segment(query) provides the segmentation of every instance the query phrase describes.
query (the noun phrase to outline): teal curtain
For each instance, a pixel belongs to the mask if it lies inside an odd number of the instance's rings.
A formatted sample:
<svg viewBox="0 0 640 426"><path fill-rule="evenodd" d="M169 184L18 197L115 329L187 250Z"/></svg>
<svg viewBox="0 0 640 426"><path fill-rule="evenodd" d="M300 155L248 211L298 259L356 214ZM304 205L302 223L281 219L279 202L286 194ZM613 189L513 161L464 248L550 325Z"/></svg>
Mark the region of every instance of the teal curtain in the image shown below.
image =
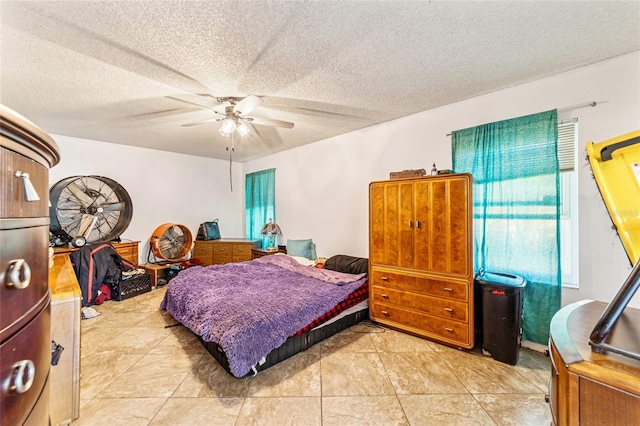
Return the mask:
<svg viewBox="0 0 640 426"><path fill-rule="evenodd" d="M557 155L557 110L540 113L452 132L453 169L456 173L469 172L473 175L474 221L474 262L476 271L505 272L523 276L528 282L524 292L524 322L523 339L547 345L551 318L560 307L561 287L560 248L560 185Z"/></svg>
<svg viewBox="0 0 640 426"><path fill-rule="evenodd" d="M266 243L261 233L262 226L272 219L276 223L275 210L275 169L269 169L258 172L247 174L245 180L246 237L252 239L260 239L264 248Z"/></svg>

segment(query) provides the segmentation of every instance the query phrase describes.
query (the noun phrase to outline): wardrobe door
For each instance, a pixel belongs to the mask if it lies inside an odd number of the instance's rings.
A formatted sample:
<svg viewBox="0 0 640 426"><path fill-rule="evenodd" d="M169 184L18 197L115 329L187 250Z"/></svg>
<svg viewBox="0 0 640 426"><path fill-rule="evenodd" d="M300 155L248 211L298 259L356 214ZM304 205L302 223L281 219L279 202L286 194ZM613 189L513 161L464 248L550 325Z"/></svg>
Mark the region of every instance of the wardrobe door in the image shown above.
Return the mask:
<svg viewBox="0 0 640 426"><path fill-rule="evenodd" d="M414 205L416 225L415 230L415 269L437 274L461 276L467 277L471 274L470 267L471 222L470 213L471 209L469 193L470 183L466 175L462 175L444 179L427 179L414 183Z"/></svg>
<svg viewBox="0 0 640 426"><path fill-rule="evenodd" d="M432 209L430 204L432 183L428 180L419 180L414 183L414 209L415 213L414 236L414 268L418 270L428 271L432 269L431 262L433 248L431 242L432 225L430 219L432 213Z"/></svg>
<svg viewBox="0 0 640 426"><path fill-rule="evenodd" d="M412 268L414 263L413 258L413 184L409 182L392 182L390 183L373 183L370 188L370 252L369 256L372 264L381 264L393 266Z"/></svg>

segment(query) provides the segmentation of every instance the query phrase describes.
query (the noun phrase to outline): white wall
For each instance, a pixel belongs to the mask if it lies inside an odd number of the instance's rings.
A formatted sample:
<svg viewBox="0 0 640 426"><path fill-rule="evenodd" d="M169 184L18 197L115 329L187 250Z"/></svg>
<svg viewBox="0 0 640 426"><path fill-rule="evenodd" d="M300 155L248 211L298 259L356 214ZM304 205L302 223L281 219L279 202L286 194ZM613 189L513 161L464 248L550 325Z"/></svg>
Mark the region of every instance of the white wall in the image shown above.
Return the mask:
<svg viewBox="0 0 640 426"><path fill-rule="evenodd" d="M611 229L611 222L583 154L586 141L602 141L640 128L640 51L558 75L399 119L245 163L243 173L275 167L277 219L283 230L284 239L313 238L316 243L319 257L341 253L368 257L368 184L373 180L387 179L391 171L424 168L429 171L434 161L440 169L452 168L450 138L445 135L455 130L557 108L561 119L576 117L579 121L579 275L580 290L564 289L563 304L583 299L610 300L630 271L630 265L619 239ZM636 296L630 305L640 308L640 294ZM596 107L577 107L592 101L599 103Z"/></svg>
<svg viewBox="0 0 640 426"><path fill-rule="evenodd" d="M120 237L124 240L140 241L140 260L146 263L149 239L156 228L165 223L185 224L195 236L200 223L219 218L222 236L227 237L244 237L244 212L242 208L244 197L244 183L240 164L233 163L233 193L230 189L229 174L229 163L225 161L96 141L53 135L60 148L61 162L50 170L50 186L67 177L78 175L98 175L108 177L120 183L127 191L132 199L133 215L130 225Z"/></svg>

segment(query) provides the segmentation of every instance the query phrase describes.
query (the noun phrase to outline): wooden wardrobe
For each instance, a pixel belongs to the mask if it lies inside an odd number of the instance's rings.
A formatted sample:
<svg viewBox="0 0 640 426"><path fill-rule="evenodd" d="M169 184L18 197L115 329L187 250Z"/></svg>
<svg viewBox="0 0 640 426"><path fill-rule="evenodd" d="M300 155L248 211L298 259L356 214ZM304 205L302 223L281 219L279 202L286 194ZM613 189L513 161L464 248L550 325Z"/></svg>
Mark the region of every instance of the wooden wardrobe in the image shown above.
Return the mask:
<svg viewBox="0 0 640 426"><path fill-rule="evenodd" d="M474 327L472 218L472 176L468 174L451 174L425 177L379 181L370 183L369 258L370 319L393 328L460 348L472 348L474 344Z"/></svg>

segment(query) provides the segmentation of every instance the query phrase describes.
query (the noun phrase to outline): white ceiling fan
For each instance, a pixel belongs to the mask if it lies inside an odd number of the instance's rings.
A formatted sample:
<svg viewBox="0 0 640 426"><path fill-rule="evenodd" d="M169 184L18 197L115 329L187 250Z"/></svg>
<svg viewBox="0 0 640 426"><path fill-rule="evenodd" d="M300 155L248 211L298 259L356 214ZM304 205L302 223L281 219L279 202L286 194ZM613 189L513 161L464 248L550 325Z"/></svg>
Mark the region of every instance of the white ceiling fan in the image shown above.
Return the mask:
<svg viewBox="0 0 640 426"><path fill-rule="evenodd" d="M169 98L199 106L199 107L212 110L216 115L212 118L184 124L181 126L188 127L198 125L213 121L222 121L219 131L223 136L228 137L236 132L241 136L245 136L249 134L254 124L276 127L287 128L294 128L294 123L285 121L261 117L255 117L247 115L262 103L262 99L254 95L249 95L243 98L237 97L218 97L214 98L217 103L223 104L227 103L224 109L224 113L218 111L216 107L195 102L191 100L177 96L166 96Z"/></svg>
<svg viewBox="0 0 640 426"><path fill-rule="evenodd" d="M233 192L231 162L231 156L235 149L234 137L235 131L242 137L247 136L253 129L253 133L257 134L253 124L285 128L294 128L294 123L285 121L261 117L256 117L248 116L254 109L262 103L262 99L254 95L249 95L243 98L237 97L216 97L202 96L202 103L197 102L177 95L166 97L169 98L195 105L201 108L212 110L216 115L211 118L194 122L182 124L183 128L202 124L213 121L223 121L218 131L227 139L227 151L229 151L230 173L230 183L231 189ZM227 104L224 109L224 113L218 112L219 105L208 105L204 103L213 97L214 102L220 104Z"/></svg>

